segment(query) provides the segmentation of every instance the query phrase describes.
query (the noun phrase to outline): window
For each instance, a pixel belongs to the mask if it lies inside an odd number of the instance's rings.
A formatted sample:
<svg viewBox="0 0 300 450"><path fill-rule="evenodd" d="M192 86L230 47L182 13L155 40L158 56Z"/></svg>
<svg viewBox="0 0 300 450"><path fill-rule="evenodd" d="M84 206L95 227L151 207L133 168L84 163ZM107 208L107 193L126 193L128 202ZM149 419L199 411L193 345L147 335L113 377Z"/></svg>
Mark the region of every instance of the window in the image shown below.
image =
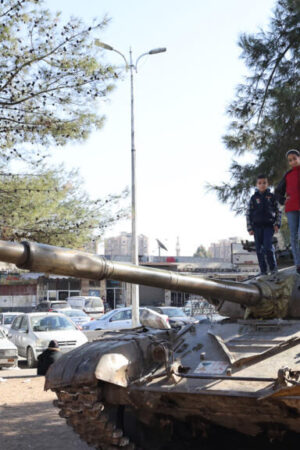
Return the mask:
<svg viewBox="0 0 300 450"><path fill-rule="evenodd" d="M16 316L15 314L13 315L5 315L4 317L4 321L2 321L2 323L7 324L5 325L10 325L13 321L13 320ZM1 319L0 318L0 323L1 323Z"/></svg>
<svg viewBox="0 0 300 450"><path fill-rule="evenodd" d="M52 300L56 300L56 290L48 290L47 295L47 299Z"/></svg>
<svg viewBox="0 0 300 450"><path fill-rule="evenodd" d="M57 291L58 293L58 300L65 300L69 295L69 291L65 291L61 290L62 291Z"/></svg>
<svg viewBox="0 0 300 450"><path fill-rule="evenodd" d="M122 311L115 313L111 319L111 321L128 320L132 319L131 318L131 310L125 310L127 311Z"/></svg>
<svg viewBox="0 0 300 450"><path fill-rule="evenodd" d="M23 318L19 329L22 331L27 332L28 332L28 320L26 316L23 316Z"/></svg>
<svg viewBox="0 0 300 450"><path fill-rule="evenodd" d="M14 320L12 325L11 328L16 330L19 329L20 324L23 316L22 315L17 317L16 316L15 320Z"/></svg>
<svg viewBox="0 0 300 450"><path fill-rule="evenodd" d="M68 303L66 302L51 302L51 305L50 303L49 308L54 309L68 309L69 307Z"/></svg>
<svg viewBox="0 0 300 450"><path fill-rule="evenodd" d="M66 318L58 315L56 316L31 316L30 320L33 331L39 332L43 332L57 330L72 330L76 329L75 325Z"/></svg>
<svg viewBox="0 0 300 450"><path fill-rule="evenodd" d="M99 308L103 307L103 303L101 299L100 298L98 299L87 300L85 304L85 307L90 308Z"/></svg>
<svg viewBox="0 0 300 450"><path fill-rule="evenodd" d="M38 305L37 306L36 310L39 311L45 311L49 309L49 307L50 303L41 303Z"/></svg>

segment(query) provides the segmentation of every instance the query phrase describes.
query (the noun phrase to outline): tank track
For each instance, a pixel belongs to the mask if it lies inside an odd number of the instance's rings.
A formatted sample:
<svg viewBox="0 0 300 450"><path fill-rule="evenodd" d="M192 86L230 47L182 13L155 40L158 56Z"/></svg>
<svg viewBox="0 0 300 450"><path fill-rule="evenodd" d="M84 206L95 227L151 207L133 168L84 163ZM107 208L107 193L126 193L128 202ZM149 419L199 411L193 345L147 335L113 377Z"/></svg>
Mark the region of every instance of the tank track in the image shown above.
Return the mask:
<svg viewBox="0 0 300 450"><path fill-rule="evenodd" d="M117 426L117 420L111 412L112 407L104 402L103 385L85 386L81 386L77 388L72 387L54 390L59 399L53 401L53 404L60 409L59 416L66 419L67 424L73 427L74 431L79 435L82 440L99 450L133 450L137 448L124 434L122 427Z"/></svg>

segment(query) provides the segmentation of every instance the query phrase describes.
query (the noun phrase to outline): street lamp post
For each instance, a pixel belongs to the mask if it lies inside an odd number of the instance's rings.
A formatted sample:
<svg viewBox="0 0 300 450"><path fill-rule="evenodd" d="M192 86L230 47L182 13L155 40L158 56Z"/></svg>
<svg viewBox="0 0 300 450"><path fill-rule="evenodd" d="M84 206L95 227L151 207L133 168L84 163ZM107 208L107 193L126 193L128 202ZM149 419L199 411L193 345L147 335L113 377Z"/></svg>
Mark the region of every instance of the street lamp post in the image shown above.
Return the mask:
<svg viewBox="0 0 300 450"><path fill-rule="evenodd" d="M134 79L133 75L134 71L137 72L137 66L138 62L143 56L161 53L166 51L166 48L156 48L142 54L138 57L135 64L133 63L132 50L130 47L129 52L129 64L123 53L115 49L111 46L100 41L98 45L107 50L113 51L119 54L125 62L125 68L130 70L130 89L131 133L131 205L132 227L131 239L132 237L131 253L132 263L136 265L139 263L138 256L138 252L137 221L136 180L136 159L135 138L134 115ZM133 284L132 287L132 328L137 327L139 323L139 291L137 285Z"/></svg>

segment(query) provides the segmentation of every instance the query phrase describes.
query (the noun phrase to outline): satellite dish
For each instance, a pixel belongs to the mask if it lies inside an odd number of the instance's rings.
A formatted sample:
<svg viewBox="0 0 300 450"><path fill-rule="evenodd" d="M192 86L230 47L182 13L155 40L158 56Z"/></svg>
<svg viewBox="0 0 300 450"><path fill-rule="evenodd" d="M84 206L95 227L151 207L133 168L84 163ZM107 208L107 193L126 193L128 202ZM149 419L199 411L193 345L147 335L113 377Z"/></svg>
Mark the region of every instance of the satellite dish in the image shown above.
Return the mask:
<svg viewBox="0 0 300 450"><path fill-rule="evenodd" d="M159 255L160 257L160 249L163 249L167 251L168 250L164 244L158 239L156 239L156 240L158 244Z"/></svg>

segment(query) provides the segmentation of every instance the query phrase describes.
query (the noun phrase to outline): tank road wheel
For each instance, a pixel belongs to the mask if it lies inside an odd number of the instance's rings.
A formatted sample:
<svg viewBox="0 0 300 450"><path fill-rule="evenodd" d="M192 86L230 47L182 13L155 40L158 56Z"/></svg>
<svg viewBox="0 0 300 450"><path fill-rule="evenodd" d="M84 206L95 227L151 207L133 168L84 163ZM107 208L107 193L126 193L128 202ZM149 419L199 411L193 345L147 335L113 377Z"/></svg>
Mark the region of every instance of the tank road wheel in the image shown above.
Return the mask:
<svg viewBox="0 0 300 450"><path fill-rule="evenodd" d="M28 346L26 354L27 360L27 367L29 368L33 368L37 367L37 360L35 358L33 350L30 346L29 348Z"/></svg>
<svg viewBox="0 0 300 450"><path fill-rule="evenodd" d="M117 408L109 405L103 401L102 386L96 385L91 386L83 386L76 388L65 388L62 390L56 390L57 400L54 400L53 404L60 409L59 415L66 419L68 425L72 426L74 430L80 437L84 441L100 450L112 450L116 449L131 450L135 450L135 445L124 435L121 423L118 419Z"/></svg>

